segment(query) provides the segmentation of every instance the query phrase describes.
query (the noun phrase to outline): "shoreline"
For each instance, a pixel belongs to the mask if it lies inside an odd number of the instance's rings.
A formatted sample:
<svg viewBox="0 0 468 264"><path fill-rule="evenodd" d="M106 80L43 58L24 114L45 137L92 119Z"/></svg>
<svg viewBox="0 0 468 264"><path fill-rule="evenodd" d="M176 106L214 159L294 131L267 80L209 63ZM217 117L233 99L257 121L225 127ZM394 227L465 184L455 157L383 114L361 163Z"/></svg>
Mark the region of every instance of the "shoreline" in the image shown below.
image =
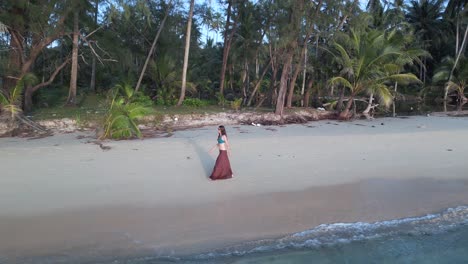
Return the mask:
<svg viewBox="0 0 468 264"><path fill-rule="evenodd" d="M231 161L236 178L220 182L211 182L206 179L216 158L205 153L213 141L213 127L176 131L172 137L125 141L104 141L104 145L111 147L107 152L93 144L84 144L86 134L66 134L34 140L15 138L0 138L0 164L8 174L0 179L0 233L0 257L50 255L67 253L88 254L92 247L95 255L118 251L125 255L150 251L162 255L190 254L264 238L273 238L310 229L320 224L364 221L371 222L424 215L449 208L468 204L468 179L462 153L467 153L468 146L462 144L468 131L468 118L432 117L389 118L343 122L327 120L295 125L261 127L235 125L227 126L234 152Z"/></svg>

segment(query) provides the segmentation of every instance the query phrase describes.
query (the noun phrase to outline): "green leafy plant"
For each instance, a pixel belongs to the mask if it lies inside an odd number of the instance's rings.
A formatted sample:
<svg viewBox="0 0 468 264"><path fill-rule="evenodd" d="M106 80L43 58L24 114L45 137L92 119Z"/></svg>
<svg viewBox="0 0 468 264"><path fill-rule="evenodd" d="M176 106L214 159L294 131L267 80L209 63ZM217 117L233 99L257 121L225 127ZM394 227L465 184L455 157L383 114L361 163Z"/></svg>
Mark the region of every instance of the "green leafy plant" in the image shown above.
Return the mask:
<svg viewBox="0 0 468 264"><path fill-rule="evenodd" d="M142 137L142 135L137 122L140 118L150 113L151 109L141 104L141 102L133 101L135 95L133 87L127 84L118 84L110 91L110 106L104 122L104 133L100 138L126 139L134 137Z"/></svg>
<svg viewBox="0 0 468 264"><path fill-rule="evenodd" d="M19 80L13 89L8 93L0 91L0 110L6 112L9 116L10 120L12 121L16 120L18 116L22 113L21 105L22 97L23 90L25 85L31 85L37 82L36 76L32 74L27 74Z"/></svg>
<svg viewBox="0 0 468 264"><path fill-rule="evenodd" d="M240 108L243 100L241 99L243 98L237 98L239 99L235 99L235 100L230 102L231 108L236 111L239 111Z"/></svg>
<svg viewBox="0 0 468 264"><path fill-rule="evenodd" d="M196 107L203 107L208 105L208 103L207 101L196 98L186 98L183 103L183 105L187 106Z"/></svg>
<svg viewBox="0 0 468 264"><path fill-rule="evenodd" d="M227 101L223 94L222 94L218 92L217 94L216 92L216 96L218 103L219 106L225 107L225 106L227 102Z"/></svg>

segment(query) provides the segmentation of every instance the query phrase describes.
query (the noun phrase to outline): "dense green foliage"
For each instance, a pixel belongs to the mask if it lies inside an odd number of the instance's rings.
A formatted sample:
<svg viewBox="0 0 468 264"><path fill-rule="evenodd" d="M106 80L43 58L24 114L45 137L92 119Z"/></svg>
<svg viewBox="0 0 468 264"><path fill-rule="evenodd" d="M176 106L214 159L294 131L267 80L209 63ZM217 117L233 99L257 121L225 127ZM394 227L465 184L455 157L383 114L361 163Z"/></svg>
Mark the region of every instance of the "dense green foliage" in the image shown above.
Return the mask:
<svg viewBox="0 0 468 264"><path fill-rule="evenodd" d="M125 83L116 85L113 89L110 90L108 99L110 102L109 108L104 123L104 133L100 138L108 138L121 139L135 137L141 137L142 135L137 123L138 119L141 118L151 112L150 108L144 106L148 101L145 96L139 94L134 91L133 87Z"/></svg>
<svg viewBox="0 0 468 264"><path fill-rule="evenodd" d="M185 105L191 107L204 107L211 102L237 109L248 105L274 107L279 105L300 106L303 100L325 96L335 102L342 95L350 100L359 96L376 95L385 106L396 97L394 85L398 83L398 91L415 95L443 97L445 89L464 101L467 35L468 22L466 1L452 0L370 1L364 10L359 5L359 1L313 0L257 0L219 0L216 4L200 0L196 3L191 34ZM18 107L28 109L63 105L67 99L71 73L70 57L72 48L73 14L79 14L78 100L89 94L105 94L124 80L133 88L142 73L142 86L132 103L115 99L110 106L124 113L139 112L122 108L134 106L171 106L176 104L181 90L182 68L188 13L187 1L167 0L102 1L98 0L76 1L18 0L4 0L0 4L0 86L6 96L20 85L25 99L17 101ZM153 41L160 28L161 32L145 72L141 73ZM39 80L37 84L18 82L26 75L34 75ZM122 133L128 136L139 134L135 128ZM335 103L338 111L350 110ZM128 125L135 118L128 113ZM3 96L2 105L10 105ZM222 68L226 72L221 79ZM161 28L166 13L167 19Z"/></svg>

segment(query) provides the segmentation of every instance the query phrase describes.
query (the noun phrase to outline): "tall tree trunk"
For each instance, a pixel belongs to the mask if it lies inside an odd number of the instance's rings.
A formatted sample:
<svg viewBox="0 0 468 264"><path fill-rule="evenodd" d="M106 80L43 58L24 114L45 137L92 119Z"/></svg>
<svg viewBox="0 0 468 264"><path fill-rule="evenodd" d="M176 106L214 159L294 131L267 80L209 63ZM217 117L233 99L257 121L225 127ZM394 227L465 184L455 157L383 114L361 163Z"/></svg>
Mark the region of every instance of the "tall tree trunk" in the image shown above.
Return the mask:
<svg viewBox="0 0 468 264"><path fill-rule="evenodd" d="M153 53L160 34L167 18L171 7L172 0L170 0L167 6L167 9L164 17L160 25L157 33L154 39L151 47L144 64L143 68L141 72L135 88L135 92L138 92L141 82L146 71L147 66L151 57Z"/></svg>
<svg viewBox="0 0 468 264"><path fill-rule="evenodd" d="M47 81L43 81L43 82L34 86L30 85L27 86L25 90L24 99L24 111L29 113L32 109L33 104L32 97L34 93L35 92L39 89L46 86L50 85L54 80L58 73L62 72L62 69L69 63L70 59L71 58L67 58L61 65L56 68Z"/></svg>
<svg viewBox="0 0 468 264"><path fill-rule="evenodd" d="M247 59L245 59L244 64L244 70L243 85L243 100L242 104L245 105L246 103L247 97L247 93L249 89L249 85L250 81L249 76L249 65Z"/></svg>
<svg viewBox="0 0 468 264"><path fill-rule="evenodd" d="M266 66L265 67L261 75L257 81L255 86L252 92L248 101L247 106L250 106L254 97L260 86L265 75L269 68L271 63L272 63L272 60L270 58L269 64Z"/></svg>
<svg viewBox="0 0 468 264"><path fill-rule="evenodd" d="M294 93L294 90L297 78L302 68L301 66L303 60L306 55L307 45L309 39L312 33L314 28L313 26L309 26L309 28L306 32L306 33L301 51L298 61L297 67L296 67L290 83L290 85L288 93L287 103L287 107L290 108L292 107L292 101ZM317 16L318 12L321 8L322 0L319 0L319 2L315 10L315 17ZM305 61L304 60L304 70L306 66Z"/></svg>
<svg viewBox="0 0 468 264"><path fill-rule="evenodd" d="M186 81L189 55L190 45L191 29L193 13L194 5L194 0L191 0L190 5L189 15L188 19L186 35L185 48L183 67L182 78L182 83L180 97L178 102L177 105L178 106L182 105L183 101L185 97L186 87Z"/></svg>
<svg viewBox="0 0 468 264"><path fill-rule="evenodd" d="M90 89L96 93L97 95L97 88L95 83L96 81L96 57L93 53L92 60L92 68L90 84ZM95 0L95 5L94 22L96 26L97 24L99 4L99 0Z"/></svg>
<svg viewBox="0 0 468 264"><path fill-rule="evenodd" d="M464 50L468 33L468 24L467 26L464 35L463 40L458 53L454 64L451 70L448 81L450 81L452 78L454 72L458 64L460 57L464 52ZM447 101L448 93L448 85L445 86L444 101Z"/></svg>
<svg viewBox="0 0 468 264"><path fill-rule="evenodd" d="M304 97L304 107L309 107L310 97L310 95L312 91L313 82L313 78L310 78L307 83L307 87Z"/></svg>
<svg viewBox="0 0 468 264"><path fill-rule="evenodd" d="M290 82L289 87L286 105L287 108L291 108L292 106L292 101L294 93L295 84L301 68L302 63L299 62L296 67L293 74ZM299 58L301 62L302 60L302 56Z"/></svg>
<svg viewBox="0 0 468 264"><path fill-rule="evenodd" d="M363 114L369 114L370 110L371 110L374 98L373 95L375 94L371 93L369 97L369 101L367 106L365 110L364 109Z"/></svg>
<svg viewBox="0 0 468 264"><path fill-rule="evenodd" d="M26 114L27 113L31 112L33 106L33 102L32 98L33 94L32 88L29 84L29 86L27 86L24 92L24 101L23 110Z"/></svg>
<svg viewBox="0 0 468 264"><path fill-rule="evenodd" d="M305 51L304 62L303 73L303 77L301 91L301 107L304 106L304 94L306 81L307 59L307 48Z"/></svg>
<svg viewBox="0 0 468 264"><path fill-rule="evenodd" d="M283 66L280 82L280 86L277 99L276 106L275 114L280 115L282 116L283 114L285 102L285 97L287 89L287 83L290 71L290 69L292 62L293 54L293 50L292 48L289 52L288 50L287 56L285 62Z"/></svg>
<svg viewBox="0 0 468 264"><path fill-rule="evenodd" d="M350 114L351 106L353 105L354 99L354 94L351 94L351 95L348 100L344 110L339 114L339 119L344 120L348 120L350 118Z"/></svg>
<svg viewBox="0 0 468 264"><path fill-rule="evenodd" d="M78 64L78 51L79 29L79 11L75 9L74 13L73 28L73 40L72 57L71 74L70 81L69 94L67 100L67 105L72 106L76 105L77 82Z"/></svg>
<svg viewBox="0 0 468 264"><path fill-rule="evenodd" d="M16 78L16 76L19 76L23 59L23 45L21 39L21 35L17 32L13 30L9 30L10 36L10 42L8 64L7 70L2 74L4 79L3 88L7 94L14 87L15 87L17 82L19 78Z"/></svg>
<svg viewBox="0 0 468 264"><path fill-rule="evenodd" d="M346 88L345 87L341 87L341 91L339 99L337 103L336 110L341 112L341 111L343 107L343 103L345 91Z"/></svg>
<svg viewBox="0 0 468 264"><path fill-rule="evenodd" d="M220 76L220 83L219 92L222 96L224 94L224 90L225 76L227 67L228 59L231 47L233 37L235 33L237 26L237 21L238 17L237 15L235 19L230 33L228 34L230 27L230 21L232 9L232 0L228 1L227 15L224 36L223 58L221 71Z"/></svg>
<svg viewBox="0 0 468 264"><path fill-rule="evenodd" d="M392 104L393 106L393 117L396 117L396 100L397 92L398 82L395 82L394 89L395 96L394 94Z"/></svg>
<svg viewBox="0 0 468 264"><path fill-rule="evenodd" d="M277 60L272 58L272 65L271 63L272 71L272 80L270 83L270 95L272 96L269 96L271 101L271 105L276 105L277 94L276 90L277 84L278 66L275 62Z"/></svg>

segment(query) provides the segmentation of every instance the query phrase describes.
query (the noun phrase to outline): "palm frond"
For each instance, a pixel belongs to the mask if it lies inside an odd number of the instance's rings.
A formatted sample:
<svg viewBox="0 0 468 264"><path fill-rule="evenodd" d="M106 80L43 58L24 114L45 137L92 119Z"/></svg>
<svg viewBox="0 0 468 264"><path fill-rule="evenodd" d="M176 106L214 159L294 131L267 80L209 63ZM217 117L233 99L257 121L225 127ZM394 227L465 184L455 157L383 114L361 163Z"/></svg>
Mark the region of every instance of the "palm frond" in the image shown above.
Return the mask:
<svg viewBox="0 0 468 264"><path fill-rule="evenodd" d="M374 93L378 99L379 102L386 107L387 107L392 103L393 99L391 92L386 85L382 84L381 84L374 86Z"/></svg>
<svg viewBox="0 0 468 264"><path fill-rule="evenodd" d="M462 92L461 86L458 84L452 81L448 81L446 84L446 86L449 92L450 91L455 91Z"/></svg>
<svg viewBox="0 0 468 264"><path fill-rule="evenodd" d="M397 82L400 84L406 85L412 83L422 83L419 79L418 77L411 73L407 73L403 74L395 74L381 78L379 81L380 82L392 81Z"/></svg>
<svg viewBox="0 0 468 264"><path fill-rule="evenodd" d="M342 77L334 77L330 79L329 82L332 85L338 85L336 84L342 85L347 88L353 91L353 85L346 79Z"/></svg>

